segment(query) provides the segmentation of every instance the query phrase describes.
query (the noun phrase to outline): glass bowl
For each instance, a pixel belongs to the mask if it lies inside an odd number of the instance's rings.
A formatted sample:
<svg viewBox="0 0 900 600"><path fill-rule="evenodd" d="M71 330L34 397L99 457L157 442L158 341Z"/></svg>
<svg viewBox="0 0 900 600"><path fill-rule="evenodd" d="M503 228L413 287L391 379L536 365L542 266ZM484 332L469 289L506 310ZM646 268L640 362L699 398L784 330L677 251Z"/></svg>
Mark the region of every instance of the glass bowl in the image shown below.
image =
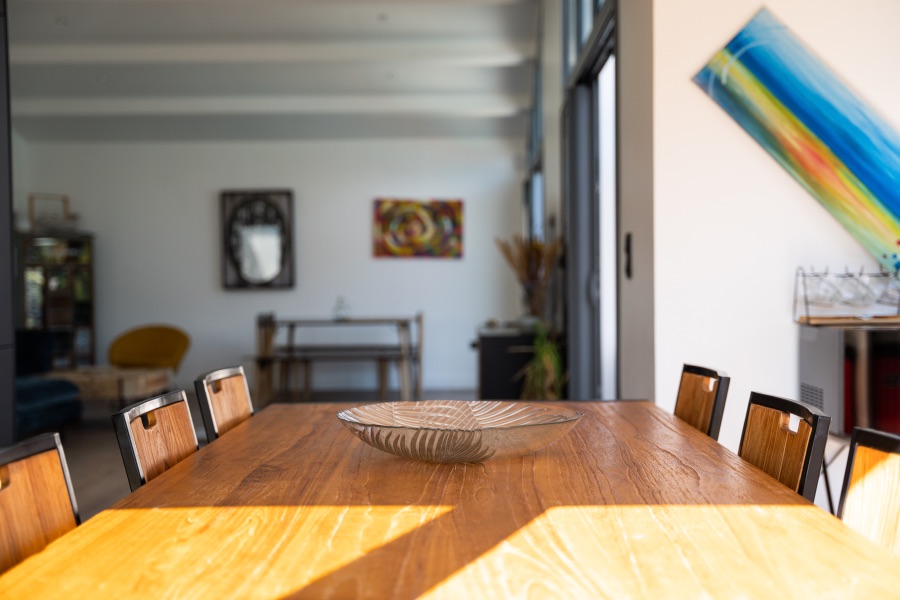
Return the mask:
<svg viewBox="0 0 900 600"><path fill-rule="evenodd" d="M434 400L413 402L393 402L365 405L344 410L336 414L342 423L364 442L380 450L406 458L443 463L477 463L493 458L518 456L531 453L551 443L569 431L583 415L575 411L551 405L501 401L474 401Z"/></svg>

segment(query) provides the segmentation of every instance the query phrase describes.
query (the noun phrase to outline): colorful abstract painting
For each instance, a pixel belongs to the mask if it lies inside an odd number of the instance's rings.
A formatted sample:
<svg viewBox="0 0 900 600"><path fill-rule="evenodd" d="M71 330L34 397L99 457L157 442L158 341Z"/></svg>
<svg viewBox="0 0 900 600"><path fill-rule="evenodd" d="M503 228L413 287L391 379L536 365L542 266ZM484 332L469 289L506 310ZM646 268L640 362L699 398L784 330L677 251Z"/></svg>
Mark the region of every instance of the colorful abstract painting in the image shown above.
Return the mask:
<svg viewBox="0 0 900 600"><path fill-rule="evenodd" d="M463 204L461 200L437 200L421 201L397 199L376 199L374 205L373 234L373 252L376 257L412 257L461 258L463 250Z"/></svg>
<svg viewBox="0 0 900 600"><path fill-rule="evenodd" d="M863 102L781 23L764 8L694 77L694 81L723 108L795 178L890 272L900 271L900 138L895 130Z"/></svg>

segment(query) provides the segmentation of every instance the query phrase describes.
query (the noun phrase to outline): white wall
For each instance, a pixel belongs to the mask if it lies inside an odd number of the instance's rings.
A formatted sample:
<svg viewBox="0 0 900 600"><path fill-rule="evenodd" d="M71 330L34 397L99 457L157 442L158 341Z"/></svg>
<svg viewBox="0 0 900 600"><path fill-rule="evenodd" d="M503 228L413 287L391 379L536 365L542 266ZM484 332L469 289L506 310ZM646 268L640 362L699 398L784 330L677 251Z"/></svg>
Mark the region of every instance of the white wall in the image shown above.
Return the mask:
<svg viewBox="0 0 900 600"><path fill-rule="evenodd" d="M426 389L476 389L476 353L469 347L479 324L490 318L510 319L521 314L517 284L494 244L494 238L518 231L521 217L521 141L485 140L366 141L297 143L93 144L31 143L16 156L28 157L28 165L13 165L29 191L68 193L82 228L95 233L98 362L105 363L108 344L118 332L142 323L167 322L186 328L193 342L176 382L187 387L200 372L241 363L249 368L255 347L255 318L258 312L273 311L280 317L330 316L337 295L345 296L354 315L367 316L425 313L424 382ZM295 202L296 287L287 291L224 291L221 284L220 192L228 188L292 188ZM372 202L375 197L464 199L464 257L460 260L412 259L373 259L371 247ZM317 387L335 389L375 388L375 365L362 365L355 371L324 364L315 376Z"/></svg>
<svg viewBox="0 0 900 600"><path fill-rule="evenodd" d="M798 266L837 269L878 268L861 246L793 179L751 137L691 81L694 75L762 6L755 0L686 0L682 2L656 1L653 7L653 189L656 393L658 405L672 409L681 366L685 361L728 371L732 380L720 441L732 449L737 449L750 390L798 398L797 330L791 310L794 271ZM828 0L771 0L765 5L863 98L896 127L900 127L900 80L892 75L900 49L896 28L900 20L900 3L888 0L861 0L851 3Z"/></svg>

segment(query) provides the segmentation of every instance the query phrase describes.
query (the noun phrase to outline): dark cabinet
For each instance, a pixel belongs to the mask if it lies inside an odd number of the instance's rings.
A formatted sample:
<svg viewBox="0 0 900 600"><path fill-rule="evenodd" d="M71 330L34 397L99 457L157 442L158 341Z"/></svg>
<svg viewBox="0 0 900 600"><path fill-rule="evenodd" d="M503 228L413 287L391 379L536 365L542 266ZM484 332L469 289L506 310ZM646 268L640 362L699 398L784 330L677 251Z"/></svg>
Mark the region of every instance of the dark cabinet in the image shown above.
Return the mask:
<svg viewBox="0 0 900 600"><path fill-rule="evenodd" d="M800 325L799 363L800 397L802 401L818 407L831 417L831 433L850 435L854 426L873 428L900 434L900 328L895 326L873 327L822 327Z"/></svg>
<svg viewBox="0 0 900 600"><path fill-rule="evenodd" d="M94 326L93 257L92 236L84 233L30 233L18 232L16 236L16 327L23 330L48 332L52 341L52 366L58 370L93 364L95 344Z"/></svg>
<svg viewBox="0 0 900 600"><path fill-rule="evenodd" d="M523 384L523 370L533 356L534 332L517 328L486 327L479 330L477 343L479 374L479 399L512 400L520 398Z"/></svg>

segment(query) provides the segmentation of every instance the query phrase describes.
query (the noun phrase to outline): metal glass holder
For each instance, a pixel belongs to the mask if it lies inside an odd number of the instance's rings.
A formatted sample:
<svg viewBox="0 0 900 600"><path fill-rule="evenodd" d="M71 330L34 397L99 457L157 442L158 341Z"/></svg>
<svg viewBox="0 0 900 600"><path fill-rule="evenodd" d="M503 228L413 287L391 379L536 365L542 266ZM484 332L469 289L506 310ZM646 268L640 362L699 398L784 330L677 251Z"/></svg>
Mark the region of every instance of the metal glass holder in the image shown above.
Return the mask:
<svg viewBox="0 0 900 600"><path fill-rule="evenodd" d="M896 273L881 272L868 273L863 269L857 272L834 273L827 270L820 272L814 270L806 271L801 267L796 270L793 313L795 322L810 325L835 326L893 324L900 324L900 280Z"/></svg>

